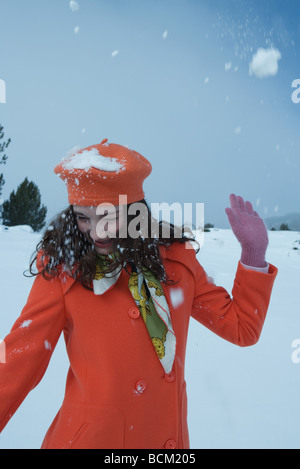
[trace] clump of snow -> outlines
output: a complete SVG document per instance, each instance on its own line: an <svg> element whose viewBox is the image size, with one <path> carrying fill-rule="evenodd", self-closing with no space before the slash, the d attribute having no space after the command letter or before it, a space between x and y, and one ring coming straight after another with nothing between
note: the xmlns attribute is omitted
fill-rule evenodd
<svg viewBox="0 0 300 469"><path fill-rule="evenodd" d="M20 326L20 328L28 328L29 326L32 322L32 320L26 320L22 322Z"/></svg>
<svg viewBox="0 0 300 469"><path fill-rule="evenodd" d="M181 305L184 301L184 297L183 292L181 288L172 288L170 291L170 296L171 302L173 307L176 308Z"/></svg>
<svg viewBox="0 0 300 469"><path fill-rule="evenodd" d="M137 387L135 391L137 393L142 394L144 392L145 388L145 387L141 385L137 385Z"/></svg>
<svg viewBox="0 0 300 469"><path fill-rule="evenodd" d="M72 12L74 12L79 10L79 6L78 2L74 1L76 0L71 0L69 4L70 8L71 8Z"/></svg>
<svg viewBox="0 0 300 469"><path fill-rule="evenodd" d="M92 148L92 149L84 151L80 153L76 153L63 159L62 163L64 167L69 170L76 169L81 169L87 171L92 167L101 170L110 172L119 171L124 168L116 159L108 157L102 156L96 148Z"/></svg>
<svg viewBox="0 0 300 469"><path fill-rule="evenodd" d="M51 345L49 341L45 340L44 343L45 349L48 350L52 350L52 349Z"/></svg>
<svg viewBox="0 0 300 469"><path fill-rule="evenodd" d="M281 54L278 49L272 48L265 49L260 47L254 55L253 55L251 63L249 65L249 74L252 75L252 74L259 78L262 78L276 75L278 71L278 62L281 58Z"/></svg>
<svg viewBox="0 0 300 469"><path fill-rule="evenodd" d="M70 158L71 157L75 154L79 152L79 151L83 149L84 148L78 145L77 145L73 147L66 152L66 158Z"/></svg>

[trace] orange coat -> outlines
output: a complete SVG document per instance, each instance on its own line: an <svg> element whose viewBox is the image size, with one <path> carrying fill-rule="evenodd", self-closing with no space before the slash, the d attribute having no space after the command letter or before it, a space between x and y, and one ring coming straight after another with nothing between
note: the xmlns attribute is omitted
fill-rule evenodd
<svg viewBox="0 0 300 469"><path fill-rule="evenodd" d="M35 280L27 302L21 315L4 341L6 346L6 364L0 364L0 432L31 390L36 386L43 376L60 335L63 330L70 363L63 404L46 435L42 448L118 449L125 448L189 448L189 441L187 423L187 401L184 371L186 345L189 322L191 316L223 338L240 346L248 346L256 343L261 333L277 269L271 265L268 274L247 270L239 263L231 297L224 289L211 283L196 258L194 250L177 243L168 248L161 248L161 253L167 273L174 279L179 281L175 288L181 287L185 301L174 308L170 300L171 285L162 287L169 305L177 342L176 355L172 372L166 376L158 359L143 321L128 288L128 274L123 270L116 284L108 291L99 297L69 277L56 277L49 281L39 275Z"/></svg>

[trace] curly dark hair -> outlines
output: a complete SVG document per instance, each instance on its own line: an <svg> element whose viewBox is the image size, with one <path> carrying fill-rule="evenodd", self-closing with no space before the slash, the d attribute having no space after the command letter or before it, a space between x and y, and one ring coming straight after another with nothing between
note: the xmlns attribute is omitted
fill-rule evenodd
<svg viewBox="0 0 300 469"><path fill-rule="evenodd" d="M33 255L30 264L29 271L32 276L42 274L46 280L58 275L61 269L74 279L81 281L82 285L89 289L95 276L97 264L97 254L92 241L88 233L82 233L78 228L75 212L71 205L56 216L47 228ZM147 219L149 232L134 239L129 236L122 238L117 237L113 239L113 249L119 253L103 272L104 274L114 272L133 264L139 270L144 266L152 271L157 279L165 283L173 282L166 274L159 251L159 246L169 246L175 242L184 243L188 241L194 242L198 245L197 253L200 247L191 230L184 229L162 221L158 222L152 215L147 203L144 199L139 202L146 206ZM129 209L131 204L127 204L127 227L134 218ZM39 252L42 268L36 271L35 267ZM168 227L168 237L164 236Z"/></svg>

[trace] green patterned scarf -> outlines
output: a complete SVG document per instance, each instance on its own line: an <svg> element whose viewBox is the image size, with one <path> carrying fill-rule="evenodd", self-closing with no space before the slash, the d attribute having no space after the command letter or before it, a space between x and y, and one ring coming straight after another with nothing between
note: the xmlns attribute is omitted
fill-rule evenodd
<svg viewBox="0 0 300 469"><path fill-rule="evenodd" d="M155 351L166 373L171 373L175 355L176 341L175 335L172 326L169 309L161 283L157 280L152 272L148 269L143 267L141 272L138 272L134 265L131 269L128 285L130 291L144 321ZM98 263L94 283L94 290L95 294L103 294L117 282L119 276L103 275L103 269L113 260L113 255L98 255Z"/></svg>

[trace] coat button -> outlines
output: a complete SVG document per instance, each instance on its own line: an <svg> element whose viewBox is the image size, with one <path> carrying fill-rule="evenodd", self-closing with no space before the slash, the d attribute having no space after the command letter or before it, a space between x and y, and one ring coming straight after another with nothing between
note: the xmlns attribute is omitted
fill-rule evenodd
<svg viewBox="0 0 300 469"><path fill-rule="evenodd" d="M133 307L129 309L128 312L129 317L133 319L137 319L140 315L140 312L138 308L137 307Z"/></svg>
<svg viewBox="0 0 300 469"><path fill-rule="evenodd" d="M171 373L165 374L165 378L166 382L170 383L174 381L176 376L174 371L169 372Z"/></svg>
<svg viewBox="0 0 300 469"><path fill-rule="evenodd" d="M141 380L139 380L136 384L136 391L141 394L144 392L147 386L145 381Z"/></svg>
<svg viewBox="0 0 300 469"><path fill-rule="evenodd" d="M169 439L165 444L165 448L168 449L176 449L176 441L172 439Z"/></svg>

